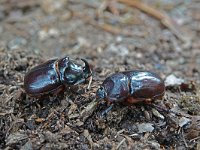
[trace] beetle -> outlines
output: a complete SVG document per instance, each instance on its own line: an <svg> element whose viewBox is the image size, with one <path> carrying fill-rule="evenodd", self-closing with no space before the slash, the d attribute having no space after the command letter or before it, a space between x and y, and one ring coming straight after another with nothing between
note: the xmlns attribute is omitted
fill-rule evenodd
<svg viewBox="0 0 200 150"><path fill-rule="evenodd" d="M44 95L51 94L56 95L62 91L68 86L75 85L85 82L88 78L90 78L90 82L91 84L92 76L92 72L90 67L88 63L85 59L80 59L84 62L84 66L82 66L78 64L73 60L68 57L63 57L65 58L50 60L33 68L25 75L24 80L24 89L27 94L33 97L40 97Z"/></svg>
<svg viewBox="0 0 200 150"><path fill-rule="evenodd" d="M165 88L164 81L160 78L158 74L151 72L147 71L134 70L130 71L126 71L113 74L105 79L99 89L97 90L96 95L96 99L99 103L100 100L106 100L107 102L110 106L102 113L102 115L106 113L112 109L113 104L118 103L122 103L126 105L132 105L138 103L150 103L155 100L158 99L162 99L165 93Z"/></svg>

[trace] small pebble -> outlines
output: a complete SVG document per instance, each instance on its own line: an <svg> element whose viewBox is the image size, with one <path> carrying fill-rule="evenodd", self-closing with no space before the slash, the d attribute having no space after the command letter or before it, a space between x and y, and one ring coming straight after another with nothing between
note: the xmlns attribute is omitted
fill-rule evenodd
<svg viewBox="0 0 200 150"><path fill-rule="evenodd" d="M27 43L26 39L25 39L21 37L18 37L14 39L9 42L8 45L7 45L10 50L12 50L20 48L20 46L23 46L27 44Z"/></svg>
<svg viewBox="0 0 200 150"><path fill-rule="evenodd" d="M185 82L184 81L182 78L180 78L176 77L176 76L172 74L168 76L167 77L165 81L165 86L171 86L180 85Z"/></svg>
<svg viewBox="0 0 200 150"><path fill-rule="evenodd" d="M152 123L140 123L142 124L138 124L137 127L138 127L139 133L151 132L155 129L154 128Z"/></svg>

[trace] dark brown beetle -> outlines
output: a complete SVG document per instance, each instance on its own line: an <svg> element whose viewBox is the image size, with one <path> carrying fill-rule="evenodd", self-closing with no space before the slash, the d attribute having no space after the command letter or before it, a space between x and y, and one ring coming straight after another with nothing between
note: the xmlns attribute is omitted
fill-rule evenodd
<svg viewBox="0 0 200 150"><path fill-rule="evenodd" d="M86 65L82 66L76 63L68 57L65 57L61 59L56 59L50 60L42 64L37 66L32 69L25 75L24 80L24 88L27 94L34 97L39 97L47 94L51 94L55 95L62 91L63 91L66 86L74 85L85 82L87 78L91 78L90 82L92 79L92 72L88 63L85 59L81 59L84 63Z"/></svg>
<svg viewBox="0 0 200 150"><path fill-rule="evenodd" d="M96 93L96 97L97 101L103 100L103 99L107 101L109 105L110 104L118 103L120 102L126 105L131 105L137 103L149 103L155 100L156 99L161 99L164 95L165 91L165 87L164 82L157 74L151 72L134 70L135 71L128 71L116 73L112 75L105 79L103 83ZM112 108L112 104L108 109L103 112L103 114L108 112Z"/></svg>

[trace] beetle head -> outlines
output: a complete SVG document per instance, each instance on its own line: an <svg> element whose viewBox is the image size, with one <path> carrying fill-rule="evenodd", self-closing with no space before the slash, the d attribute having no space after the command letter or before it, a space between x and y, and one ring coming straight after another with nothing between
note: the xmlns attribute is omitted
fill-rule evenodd
<svg viewBox="0 0 200 150"><path fill-rule="evenodd" d="M106 92L104 88L104 87L101 86L97 91L96 94L96 100L98 101L103 100L106 96Z"/></svg>
<svg viewBox="0 0 200 150"><path fill-rule="evenodd" d="M84 62L84 66L82 68L82 66L77 64L72 61L70 61L68 62L69 66L68 64L69 67L65 70L65 80L66 80L68 84L72 84L75 85L85 82L87 78L91 77L92 73L92 72L88 63L85 59L80 59Z"/></svg>
<svg viewBox="0 0 200 150"><path fill-rule="evenodd" d="M85 80L86 79L89 78L92 74L92 72L90 66L86 60L85 59L81 59L84 63L83 71L84 75Z"/></svg>

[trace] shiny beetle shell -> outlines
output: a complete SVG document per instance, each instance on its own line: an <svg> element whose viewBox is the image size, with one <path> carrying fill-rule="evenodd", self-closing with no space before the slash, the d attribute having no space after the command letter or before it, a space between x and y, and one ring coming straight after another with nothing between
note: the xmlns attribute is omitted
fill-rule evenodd
<svg viewBox="0 0 200 150"><path fill-rule="evenodd" d="M37 97L40 96L47 94L56 94L63 90L66 86L73 85L84 82L86 79L90 77L92 73L90 69L89 65L86 60L82 59L81 59L85 64L84 68L80 65L76 64L73 60L69 59L69 57L65 57L61 59L58 59L50 60L33 68L25 75L24 80L24 88L27 94L31 96Z"/></svg>
<svg viewBox="0 0 200 150"><path fill-rule="evenodd" d="M112 75L105 79L100 88L98 89L96 94L97 100L105 99L106 100L110 103L122 102L125 104L130 105L135 103L146 102L152 101L156 99L161 99L164 95L165 91L165 87L164 82L157 74L147 71L141 71L135 70L133 71L128 71L116 73Z"/></svg>

